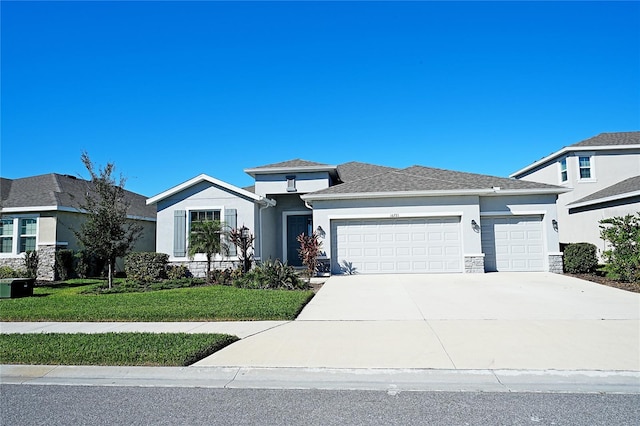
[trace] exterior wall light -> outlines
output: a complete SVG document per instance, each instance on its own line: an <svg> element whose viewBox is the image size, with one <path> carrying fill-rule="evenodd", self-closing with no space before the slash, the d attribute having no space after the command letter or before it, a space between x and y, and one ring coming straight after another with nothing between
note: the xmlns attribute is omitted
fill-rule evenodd
<svg viewBox="0 0 640 426"><path fill-rule="evenodd" d="M481 228L475 220L476 219L472 219L471 222L472 230L473 228L474 232L479 233Z"/></svg>
<svg viewBox="0 0 640 426"><path fill-rule="evenodd" d="M558 229L558 223L556 219L554 219L552 220L552 224L554 231L556 231L557 233Z"/></svg>

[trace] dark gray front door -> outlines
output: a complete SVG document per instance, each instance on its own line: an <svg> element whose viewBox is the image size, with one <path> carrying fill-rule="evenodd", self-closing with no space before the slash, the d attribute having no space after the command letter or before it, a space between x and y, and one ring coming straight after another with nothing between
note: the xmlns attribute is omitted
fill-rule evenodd
<svg viewBox="0 0 640 426"><path fill-rule="evenodd" d="M287 261L290 266L303 266L297 250L301 247L297 240L298 236L303 233L309 236L312 226L312 215L291 215L287 217Z"/></svg>

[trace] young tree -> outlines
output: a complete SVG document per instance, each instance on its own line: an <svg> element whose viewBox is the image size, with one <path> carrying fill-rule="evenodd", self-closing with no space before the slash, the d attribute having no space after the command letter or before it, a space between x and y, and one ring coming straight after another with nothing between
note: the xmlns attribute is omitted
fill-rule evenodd
<svg viewBox="0 0 640 426"><path fill-rule="evenodd" d="M96 170L87 153L83 152L80 159L89 172L92 181L88 182L85 200L78 206L87 213L87 220L74 233L86 250L100 258L105 259L108 266L108 286L112 287L113 273L116 259L124 256L131 251L135 243L141 236L143 229L141 225L127 218L127 212L130 206L124 187L126 179L120 176L117 182L113 176L115 168L114 163L109 163L103 168Z"/></svg>
<svg viewBox="0 0 640 426"><path fill-rule="evenodd" d="M218 253L224 256L228 256L228 246L224 243L229 233L225 224L217 220L206 220L208 221L193 222L189 236L188 253L191 259L198 253L205 253L207 261L207 281L210 277L211 267L211 263L214 255Z"/></svg>
<svg viewBox="0 0 640 426"><path fill-rule="evenodd" d="M317 234L314 231L310 236L303 233L298 236L297 240L300 244L300 248L298 251L303 264L307 267L307 271L309 282L310 284L311 277L314 276L318 268L318 263L317 259L321 252L322 245Z"/></svg>
<svg viewBox="0 0 640 426"><path fill-rule="evenodd" d="M253 247L254 237L246 226L243 225L241 228L237 228L230 231L229 238L230 242L238 248L238 257L242 265L242 272L245 273L250 270L253 258Z"/></svg>
<svg viewBox="0 0 640 426"><path fill-rule="evenodd" d="M627 215L623 217L616 217L600 220L601 237L609 244L610 249L604 251L603 254L607 262L604 268L608 275L613 278L629 282L640 282L640 212L635 215Z"/></svg>

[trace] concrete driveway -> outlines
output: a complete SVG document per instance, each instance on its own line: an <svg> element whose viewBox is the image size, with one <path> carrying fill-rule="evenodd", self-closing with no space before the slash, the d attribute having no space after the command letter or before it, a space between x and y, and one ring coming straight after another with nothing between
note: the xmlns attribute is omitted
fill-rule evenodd
<svg viewBox="0 0 640 426"><path fill-rule="evenodd" d="M296 320L246 338L199 362L200 366L359 368L421 368L474 370L479 369L640 371L640 295L565 276L548 273L494 273L488 274L373 275L338 276L330 278Z"/></svg>

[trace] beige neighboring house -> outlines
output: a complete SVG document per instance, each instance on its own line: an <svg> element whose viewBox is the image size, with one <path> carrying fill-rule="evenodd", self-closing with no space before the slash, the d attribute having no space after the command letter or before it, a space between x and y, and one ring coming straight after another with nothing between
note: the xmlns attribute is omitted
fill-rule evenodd
<svg viewBox="0 0 640 426"><path fill-rule="evenodd" d="M587 242L595 244L601 252L606 247L600 236L599 220L640 212L640 131L628 132L604 133L563 148L512 174L513 178L563 186L572 190L559 194L557 203L560 244Z"/></svg>
<svg viewBox="0 0 640 426"><path fill-rule="evenodd" d="M61 249L79 250L81 248L73 232L84 220L85 214L77 207L84 199L89 182L72 176L51 173L43 175L14 179L0 178L1 207L0 234L0 264L22 269L24 268L24 253L36 249L39 256L38 279L46 281L54 280L55 251ZM155 251L156 213L155 209L146 205L146 197L126 190L126 195L131 204L129 212L131 218L139 222L143 227L143 233L135 248L136 251Z"/></svg>

